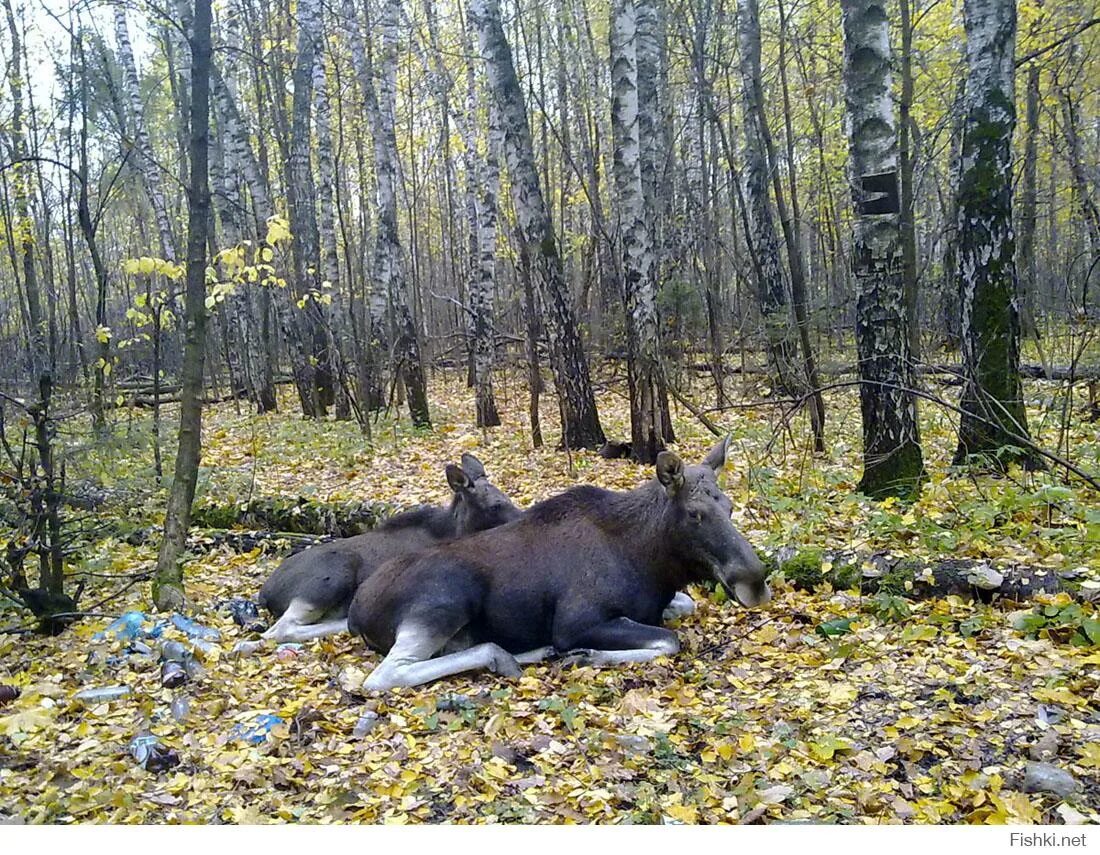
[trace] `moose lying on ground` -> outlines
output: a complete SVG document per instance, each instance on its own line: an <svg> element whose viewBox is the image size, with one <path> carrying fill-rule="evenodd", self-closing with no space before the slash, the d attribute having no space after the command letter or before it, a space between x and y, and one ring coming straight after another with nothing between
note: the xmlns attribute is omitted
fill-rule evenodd
<svg viewBox="0 0 1100 855"><path fill-rule="evenodd" d="M680 650L676 633L659 625L678 588L692 581L717 580L743 605L754 606L770 600L764 564L731 523L731 503L719 487L715 473L725 465L726 439L712 449L701 466L686 466L674 452L659 453L655 478L630 492L618 493L590 486L576 487L535 506L515 522L387 562L358 588L348 614L348 628L386 656L363 684L373 691L413 685L480 668L515 677L524 665L562 652L594 665L647 661Z"/></svg>
<svg viewBox="0 0 1100 855"><path fill-rule="evenodd" d="M473 455L463 454L461 467L450 463L446 468L446 477L454 495L449 508L426 506L400 513L386 520L376 529L364 534L319 545L288 557L264 584L259 595L259 603L279 619L264 634L265 638L280 642L308 640L338 633L347 629L346 619L349 605L359 584L387 560L408 555L445 540L488 529L518 518L522 513L505 494L489 482L483 464Z"/></svg>

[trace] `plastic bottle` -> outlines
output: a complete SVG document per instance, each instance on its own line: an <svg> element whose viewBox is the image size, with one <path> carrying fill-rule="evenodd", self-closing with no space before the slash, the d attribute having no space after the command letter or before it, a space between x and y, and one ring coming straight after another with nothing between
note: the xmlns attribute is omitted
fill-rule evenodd
<svg viewBox="0 0 1100 855"><path fill-rule="evenodd" d="M110 624L102 631L95 634L94 639L101 639L109 636L121 640L132 640L142 634L142 626L148 618L142 611L129 611L122 615Z"/></svg>
<svg viewBox="0 0 1100 855"><path fill-rule="evenodd" d="M380 723L380 718L377 712L369 711L360 716L353 729L353 736L356 738L362 738L371 732Z"/></svg>
<svg viewBox="0 0 1100 855"><path fill-rule="evenodd" d="M113 686L85 689L76 693L72 698L82 702L89 706L118 699L130 695L132 690L126 685Z"/></svg>
<svg viewBox="0 0 1100 855"><path fill-rule="evenodd" d="M250 600L238 597L230 600L227 604L228 611L237 625L252 631L262 626L257 605Z"/></svg>
<svg viewBox="0 0 1100 855"><path fill-rule="evenodd" d="M278 716L269 714L261 714L256 717L250 726L242 722L236 725L230 733L231 738L247 742L254 745L260 744L266 741L272 730L279 725L284 724L285 720Z"/></svg>
<svg viewBox="0 0 1100 855"><path fill-rule="evenodd" d="M232 649L232 655L239 657L253 655L265 646L264 640L239 641Z"/></svg>
<svg viewBox="0 0 1100 855"><path fill-rule="evenodd" d="M220 639L221 635L219 631L210 627L206 627L177 613L172 615L171 620L172 625L193 639L199 639L212 641L216 641Z"/></svg>
<svg viewBox="0 0 1100 855"><path fill-rule="evenodd" d="M140 766L148 771L157 772L172 768L180 764L180 758L177 752L163 745L153 734L140 734L131 741L129 748L131 754Z"/></svg>
<svg viewBox="0 0 1100 855"><path fill-rule="evenodd" d="M188 659L192 658L192 653L183 643L173 640L165 640L160 647L160 654L161 660L165 662L170 661L185 663Z"/></svg>
<svg viewBox="0 0 1100 855"><path fill-rule="evenodd" d="M190 700L184 696L177 696L171 701L170 710L173 719L177 722L182 722L186 719L190 712Z"/></svg>
<svg viewBox="0 0 1100 855"><path fill-rule="evenodd" d="M190 678L188 673L183 664L177 661L170 661L162 662L161 671L161 685L166 688L175 688L180 686L187 682Z"/></svg>

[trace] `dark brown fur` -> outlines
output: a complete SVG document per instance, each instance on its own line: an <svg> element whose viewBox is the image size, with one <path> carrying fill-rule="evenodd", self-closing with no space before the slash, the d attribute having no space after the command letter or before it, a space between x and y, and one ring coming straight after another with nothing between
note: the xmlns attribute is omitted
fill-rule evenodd
<svg viewBox="0 0 1100 855"><path fill-rule="evenodd" d="M462 467L448 466L448 481L455 495L449 508L425 506L394 515L372 532L319 545L287 558L264 584L259 595L259 603L277 617L283 614L294 599L304 600L320 615L339 617L344 615L358 585L387 560L409 555L449 539L489 528L517 518L521 513L507 497L489 482L482 464L473 455L463 455Z"/></svg>
<svg viewBox="0 0 1100 855"><path fill-rule="evenodd" d="M661 453L657 478L630 492L617 493L590 486L577 487L533 507L522 518L507 525L388 562L360 587L349 610L348 627L379 651L389 651L402 624L430 626L434 635L459 636L465 644L494 642L513 654L549 645L559 650L601 646L609 634L591 632L623 618L656 628L675 591L689 582L716 577L733 589L766 593L764 565L730 523L730 503L718 486L714 471L724 459L723 455L704 466L683 467L676 455Z"/></svg>

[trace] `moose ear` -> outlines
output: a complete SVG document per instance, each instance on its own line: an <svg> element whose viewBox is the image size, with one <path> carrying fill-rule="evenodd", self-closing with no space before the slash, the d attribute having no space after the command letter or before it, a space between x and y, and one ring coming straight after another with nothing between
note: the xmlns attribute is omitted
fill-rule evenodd
<svg viewBox="0 0 1100 855"><path fill-rule="evenodd" d="M453 492L458 493L469 490L473 487L473 481L463 469L454 464L448 464L446 468L446 475L448 483Z"/></svg>
<svg viewBox="0 0 1100 855"><path fill-rule="evenodd" d="M475 481L487 477L487 474L484 466L480 460L472 454L464 453L461 458L461 467L471 479Z"/></svg>
<svg viewBox="0 0 1100 855"><path fill-rule="evenodd" d="M702 464L709 467L717 473L721 471L725 465L730 437L727 435L712 447L705 458Z"/></svg>
<svg viewBox="0 0 1100 855"><path fill-rule="evenodd" d="M656 462L656 472L659 482L664 485L669 495L674 496L684 484L684 465L680 457L673 452L663 451L658 454Z"/></svg>

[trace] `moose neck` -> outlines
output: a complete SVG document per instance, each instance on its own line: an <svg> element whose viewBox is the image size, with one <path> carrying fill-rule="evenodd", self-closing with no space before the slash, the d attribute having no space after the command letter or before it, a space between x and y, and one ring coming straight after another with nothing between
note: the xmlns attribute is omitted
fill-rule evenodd
<svg viewBox="0 0 1100 855"><path fill-rule="evenodd" d="M695 578L687 563L678 556L675 548L676 534L672 527L675 510L664 486L654 479L628 492L612 494L614 498L599 521L601 528L618 536L636 568L660 589L673 593Z"/></svg>

